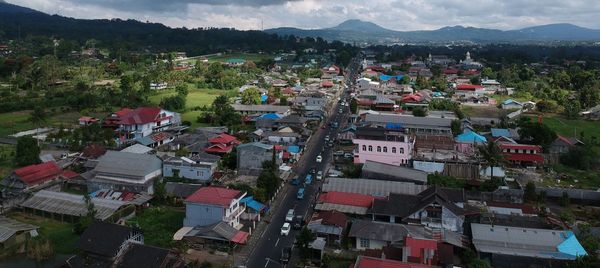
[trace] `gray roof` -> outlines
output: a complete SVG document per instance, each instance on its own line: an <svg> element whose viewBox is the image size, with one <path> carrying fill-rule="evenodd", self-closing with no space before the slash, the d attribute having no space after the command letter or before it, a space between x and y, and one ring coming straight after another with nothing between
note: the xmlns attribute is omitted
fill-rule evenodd
<svg viewBox="0 0 600 268"><path fill-rule="evenodd" d="M414 226L401 224L381 222L366 220L357 220L359 219L353 221L352 226L349 232L348 236L351 237L364 238L373 240L388 241L393 243L403 241L406 236L410 235L413 237L422 238L424 235L424 230L422 226Z"/></svg>
<svg viewBox="0 0 600 268"><path fill-rule="evenodd" d="M284 113L289 112L290 108L289 106L285 106L265 105L248 105L236 104L232 104L232 107L237 111L261 112L276 113Z"/></svg>
<svg viewBox="0 0 600 268"><path fill-rule="evenodd" d="M78 216L87 215L87 208L83 196L79 195L62 192L56 192L45 190L41 190L28 199L19 206L34 209L54 213L67 215ZM104 220L108 218L116 212L120 208L126 204L124 201L96 198L91 198L92 201L97 212L96 217L97 219Z"/></svg>
<svg viewBox="0 0 600 268"><path fill-rule="evenodd" d="M193 229L184 236L192 236L204 238L209 239L225 241L230 241L239 231L225 222L222 221L215 224L210 225L206 226L198 226Z"/></svg>
<svg viewBox="0 0 600 268"><path fill-rule="evenodd" d="M328 225L322 224L322 219L317 219L319 220L312 221L308 223L307 228L316 233L327 234L337 235L341 235L343 231L343 228L341 227L336 226L332 225Z"/></svg>
<svg viewBox="0 0 600 268"><path fill-rule="evenodd" d="M395 193L411 195L417 195L428 187L424 185L417 185L413 183L407 182L384 181L367 179L330 178L327 178L325 182L322 186L322 192L334 192L332 191L340 192L355 193L376 196L387 196L391 193Z"/></svg>
<svg viewBox="0 0 600 268"><path fill-rule="evenodd" d="M368 208L364 207L337 204L329 203L320 203L315 205L315 210L326 211L336 211L344 213L360 215L366 215L367 213Z"/></svg>
<svg viewBox="0 0 600 268"><path fill-rule="evenodd" d="M563 192L567 192L570 198L575 199L593 201L600 201L600 192L592 190L579 189L563 188L536 187L536 192L539 193L543 191L546 192L547 197L562 197Z"/></svg>
<svg viewBox="0 0 600 268"><path fill-rule="evenodd" d="M21 222L4 216L0 216L0 243L3 243L11 237L18 232L22 231L26 231L38 229L39 227L37 226Z"/></svg>
<svg viewBox="0 0 600 268"><path fill-rule="evenodd" d="M167 195L182 198L186 198L195 192L203 186L202 184L194 184L182 183L172 182L168 182L165 184L165 188Z"/></svg>
<svg viewBox="0 0 600 268"><path fill-rule="evenodd" d="M471 223L472 235L472 241L476 249L480 252L509 255L518 256L540 258L575 259L574 256L559 251L558 246L562 244L572 233L569 231L542 229L527 228Z"/></svg>
<svg viewBox="0 0 600 268"><path fill-rule="evenodd" d="M125 176L142 177L158 170L162 170L162 161L154 155L130 153L126 152L111 151L107 151L107 153L99 158L99 162L95 169L98 174L104 173L121 175Z"/></svg>
<svg viewBox="0 0 600 268"><path fill-rule="evenodd" d="M427 173L423 171L405 167L392 165L373 161L367 160L363 166L362 170L363 172L363 177L366 177L364 173L374 173L383 175L387 175L386 178L380 178L385 179L392 180L393 178L410 180L415 181L426 184L427 182Z"/></svg>
<svg viewBox="0 0 600 268"><path fill-rule="evenodd" d="M254 147L256 148L260 148L266 150L271 150L273 147L273 145L271 145L259 142L250 142L252 143L247 143L239 145L238 145L236 149L239 151L245 149Z"/></svg>
<svg viewBox="0 0 600 268"><path fill-rule="evenodd" d="M451 125L452 119L446 118L424 117L419 117L403 115L385 114L367 114L364 121L371 123L397 123L401 124L405 127L416 126L438 127L449 128Z"/></svg>
<svg viewBox="0 0 600 268"><path fill-rule="evenodd" d="M146 154L151 152L155 150L154 149L150 147L140 144L134 144L121 150L121 152L135 153L138 154Z"/></svg>

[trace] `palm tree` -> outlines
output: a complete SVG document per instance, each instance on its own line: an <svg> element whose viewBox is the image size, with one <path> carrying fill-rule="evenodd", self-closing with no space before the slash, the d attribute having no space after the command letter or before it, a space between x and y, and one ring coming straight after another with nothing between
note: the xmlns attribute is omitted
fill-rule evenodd
<svg viewBox="0 0 600 268"><path fill-rule="evenodd" d="M505 161L502 151L496 142L490 140L487 144L481 145L478 148L479 153L482 161L485 167L491 167L491 180L493 177L494 167L498 167L502 166ZM504 183L504 178L503 181Z"/></svg>

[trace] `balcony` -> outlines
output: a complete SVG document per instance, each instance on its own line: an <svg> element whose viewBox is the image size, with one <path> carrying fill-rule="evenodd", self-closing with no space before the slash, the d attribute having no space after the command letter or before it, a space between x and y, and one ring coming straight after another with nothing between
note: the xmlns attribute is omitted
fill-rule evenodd
<svg viewBox="0 0 600 268"><path fill-rule="evenodd" d="M245 208L246 207L239 205L241 206L239 206L227 216L225 216L223 217L223 221L227 222L231 222L235 220L237 218L244 212Z"/></svg>

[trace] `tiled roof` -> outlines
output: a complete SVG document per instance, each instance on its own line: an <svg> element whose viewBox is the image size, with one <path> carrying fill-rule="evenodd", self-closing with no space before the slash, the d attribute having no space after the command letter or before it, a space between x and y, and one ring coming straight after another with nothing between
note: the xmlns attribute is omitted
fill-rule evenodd
<svg viewBox="0 0 600 268"><path fill-rule="evenodd" d="M240 197L242 193L240 191L226 188L218 187L203 187L198 190L187 198L185 202L191 202L196 203L217 205L224 206L229 206L233 199Z"/></svg>
<svg viewBox="0 0 600 268"><path fill-rule="evenodd" d="M371 196L361 194L341 192L327 192L319 196L319 202L324 203L330 203L334 204L355 206L362 207L369 207L372 205L374 198Z"/></svg>
<svg viewBox="0 0 600 268"><path fill-rule="evenodd" d="M463 90L474 91L478 89L482 89L483 87L479 85L462 84L457 86L457 90Z"/></svg>
<svg viewBox="0 0 600 268"><path fill-rule="evenodd" d="M425 268L432 267L426 265L420 264L403 262L399 261L369 257L362 256L358 256L356 263L351 267L356 268Z"/></svg>
<svg viewBox="0 0 600 268"><path fill-rule="evenodd" d="M119 122L126 125L139 124L144 124L157 121L162 109L157 107L140 107L133 110L126 108L114 113L119 117Z"/></svg>
<svg viewBox="0 0 600 268"><path fill-rule="evenodd" d="M523 150L533 150L539 152L541 152L541 146L536 145L518 144L506 143L502 143L498 146L502 149L506 149Z"/></svg>
<svg viewBox="0 0 600 268"><path fill-rule="evenodd" d="M236 137L230 135L225 133L222 133L208 140L211 143L220 143L224 144L231 143L237 141Z"/></svg>
<svg viewBox="0 0 600 268"><path fill-rule="evenodd" d="M62 173L62 169L53 161L49 161L41 164L31 165L14 170L14 172L20 179L22 181L28 185L33 185L45 182L46 181L54 179Z"/></svg>

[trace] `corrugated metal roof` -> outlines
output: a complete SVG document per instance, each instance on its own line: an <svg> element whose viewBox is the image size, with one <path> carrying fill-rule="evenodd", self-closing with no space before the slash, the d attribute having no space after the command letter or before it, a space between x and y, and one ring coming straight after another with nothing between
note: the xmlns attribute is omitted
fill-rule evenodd
<svg viewBox="0 0 600 268"><path fill-rule="evenodd" d="M34 209L54 213L67 215L78 216L87 215L87 208L83 196L79 195L61 192L56 192L45 190L41 190L25 201L19 206ZM97 219L104 220L108 218L116 212L120 208L127 204L122 201L97 198L91 198L92 201L97 212L96 217Z"/></svg>
<svg viewBox="0 0 600 268"><path fill-rule="evenodd" d="M353 206L336 204L326 203L315 204L315 210L328 211L338 211L344 213L360 215L366 215L368 208L362 207Z"/></svg>
<svg viewBox="0 0 600 268"><path fill-rule="evenodd" d="M40 227L33 225L21 222L4 216L0 216L0 243L3 243L11 237L16 233L20 231L25 231L37 229Z"/></svg>
<svg viewBox="0 0 600 268"><path fill-rule="evenodd" d="M158 170L162 170L162 161L157 157L153 155L132 153L113 151L107 151L107 153L99 158L99 162L94 170L98 173L116 174L125 176L142 177L154 172Z"/></svg>
<svg viewBox="0 0 600 268"><path fill-rule="evenodd" d="M421 192L428 187L424 185L417 185L413 183L407 182L383 181L378 180L362 179L334 178L327 178L322 187L322 192L338 192L355 193L368 195L385 197L392 193L397 193L415 195Z"/></svg>
<svg viewBox="0 0 600 268"><path fill-rule="evenodd" d="M375 173L388 175L393 176L399 179L407 179L424 183L427 183L427 173L423 171L406 167L392 165L373 161L367 160L362 168L363 172L371 172Z"/></svg>

